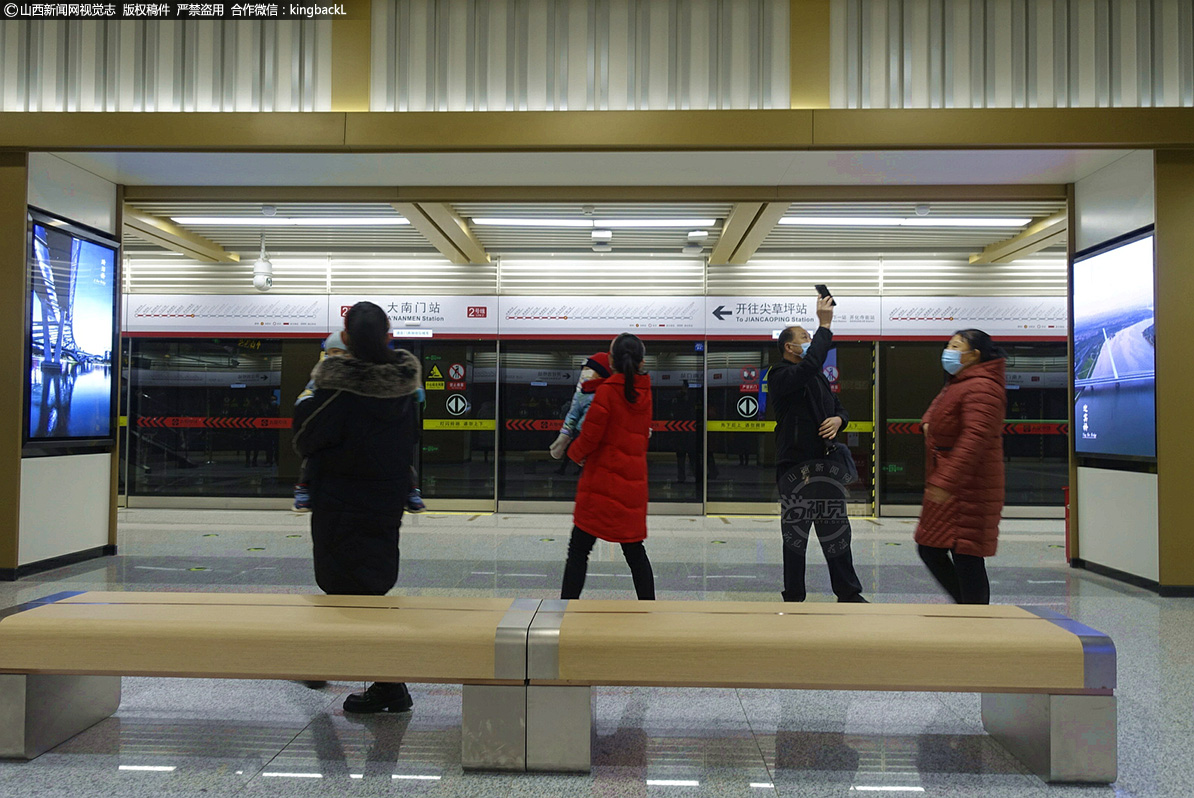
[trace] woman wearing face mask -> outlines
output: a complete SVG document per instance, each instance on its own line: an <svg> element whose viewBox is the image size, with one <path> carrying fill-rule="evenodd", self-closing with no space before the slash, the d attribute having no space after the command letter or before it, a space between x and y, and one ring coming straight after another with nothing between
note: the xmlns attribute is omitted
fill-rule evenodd
<svg viewBox="0 0 1194 798"><path fill-rule="evenodd" d="M649 376L642 372L645 350L642 340L625 332L613 341L610 351L612 374L597 388L577 438L567 450L568 457L584 467L577 489L573 527L569 544L561 592L561 599L579 598L585 582L588 558L598 538L620 544L630 570L638 600L653 600L655 596L652 568L643 543L647 535L647 451L652 415L652 397Z"/></svg>
<svg viewBox="0 0 1194 798"><path fill-rule="evenodd" d="M956 332L941 355L942 366L950 377L921 420L926 444L927 470L925 496L915 538L921 558L940 585L960 604L990 604L990 589L983 558L996 554L999 521L1004 501L1004 471L1002 429L1006 405L1005 354L984 331L969 329Z"/></svg>

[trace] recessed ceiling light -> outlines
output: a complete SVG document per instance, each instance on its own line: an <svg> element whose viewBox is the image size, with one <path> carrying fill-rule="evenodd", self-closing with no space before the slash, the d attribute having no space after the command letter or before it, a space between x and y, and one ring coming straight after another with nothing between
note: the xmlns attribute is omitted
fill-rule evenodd
<svg viewBox="0 0 1194 798"><path fill-rule="evenodd" d="M711 227L716 224L716 219L594 219L562 218L473 217L470 222L476 226L540 227L589 228L593 229L640 228L688 228Z"/></svg>
<svg viewBox="0 0 1194 798"><path fill-rule="evenodd" d="M913 217L811 217L795 216L781 218L778 224L796 226L915 226L938 227L977 227L1014 228L1026 226L1032 220L1027 218L987 218L937 217L933 218Z"/></svg>
<svg viewBox="0 0 1194 798"><path fill-rule="evenodd" d="M193 217L182 216L170 218L176 223L183 226L242 226L261 227L265 226L292 227L343 227L366 226L394 226L409 225L409 220L401 216L369 217L229 217Z"/></svg>

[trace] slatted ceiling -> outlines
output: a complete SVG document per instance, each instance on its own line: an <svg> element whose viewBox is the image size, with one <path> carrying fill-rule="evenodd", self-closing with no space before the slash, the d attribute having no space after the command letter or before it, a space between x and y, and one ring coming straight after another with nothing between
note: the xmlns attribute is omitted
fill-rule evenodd
<svg viewBox="0 0 1194 798"><path fill-rule="evenodd" d="M709 295L740 296L755 296L775 293L783 295L808 295L814 284L823 283L831 286L836 295L878 295L881 291L881 261L877 259L843 260L827 257L804 259L779 259L757 258L743 265L709 265L707 282Z"/></svg>
<svg viewBox="0 0 1194 798"><path fill-rule="evenodd" d="M836 108L1194 107L1194 4L1186 0L885 0L831 0L830 104Z"/></svg>
<svg viewBox="0 0 1194 798"><path fill-rule="evenodd" d="M190 231L216 242L228 250L246 255L258 252L262 233L266 236L266 245L271 254L275 251L397 250L407 252L437 253L435 249L412 225L354 227L332 226L308 227L245 226L235 225L220 226L194 225L184 227ZM147 202L130 204L135 208L151 215L163 218L209 216L265 219L261 211L262 203L187 202L183 203ZM286 203L276 205L276 217L322 218L355 218L368 217L401 218L401 214L389 203ZM146 242L134 235L129 237L134 249L146 249ZM161 251L154 245L151 250Z"/></svg>
<svg viewBox="0 0 1194 798"><path fill-rule="evenodd" d="M341 254L318 257L271 254L274 282L273 294L420 294L447 295L496 294L498 267L494 264L459 266L441 258L399 258L391 256L367 257ZM233 264L196 262L183 257L143 256L137 253L127 253L124 272L125 293L204 294L252 294L252 261Z"/></svg>
<svg viewBox="0 0 1194 798"><path fill-rule="evenodd" d="M0 21L0 111L211 112L330 111L331 107L332 21L160 21L146 22L46 20Z"/></svg>
<svg viewBox="0 0 1194 798"><path fill-rule="evenodd" d="M237 263L202 263L183 257L144 257L130 252L126 254L123 276L123 289L125 293L177 294L257 294L252 284L252 261ZM301 259L277 258L271 255L273 266L274 294L327 294L327 257Z"/></svg>
<svg viewBox="0 0 1194 798"><path fill-rule="evenodd" d="M509 258L500 258L500 277L501 293L509 295L540 295L697 296L704 294L705 264L703 260L659 257L632 259L604 255L588 258L533 259L521 260Z"/></svg>
<svg viewBox="0 0 1194 798"><path fill-rule="evenodd" d="M375 111L494 111L782 108L789 107L789 3L785 0L509 0L377 0L372 4L374 41L372 56L371 109Z"/></svg>
<svg viewBox="0 0 1194 798"><path fill-rule="evenodd" d="M1037 257L1008 264L972 265L967 259L946 257L907 259L888 257L853 260L836 260L831 257L779 259L760 258L742 266L708 266L708 294L730 296L779 295L810 295L813 284L827 283L838 296L862 295L961 296L1064 296L1067 291L1067 264L1063 253L1054 257Z"/></svg>
<svg viewBox="0 0 1194 798"><path fill-rule="evenodd" d="M883 264L883 294L889 296L903 295L968 296L1066 296L1068 289L1068 275L1066 257L1024 259L1006 264L973 265L965 261L933 260L906 260L884 259Z"/></svg>
<svg viewBox="0 0 1194 798"><path fill-rule="evenodd" d="M497 293L498 279L498 263L457 265L441 257L429 258L395 259L382 256L369 257L344 255L331 257L330 262L330 284L332 293L426 294L441 295L491 295Z"/></svg>
<svg viewBox="0 0 1194 798"><path fill-rule="evenodd" d="M931 252L976 254L987 247L1018 234L1021 230L1016 228L892 226L886 227L860 226L853 227L777 225L759 248L760 253L836 252L854 250L877 253L888 252ZM1057 201L1000 202L930 202L929 218L1013 218L1036 219L1048 217L1065 210L1065 203ZM872 218L881 217L894 218L916 217L916 203L869 202L853 202L829 205L822 203L792 203L785 216Z"/></svg>

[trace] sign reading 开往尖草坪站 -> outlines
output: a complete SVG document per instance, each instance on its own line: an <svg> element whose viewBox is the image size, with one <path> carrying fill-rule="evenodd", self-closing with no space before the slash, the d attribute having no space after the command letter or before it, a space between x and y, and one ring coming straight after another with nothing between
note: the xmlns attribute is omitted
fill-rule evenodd
<svg viewBox="0 0 1194 798"><path fill-rule="evenodd" d="M819 326L816 315L816 294L810 296L796 296L705 297L705 329L707 335L744 337L773 336L776 332L790 326L800 325L812 332ZM880 298L871 296L841 297L831 326L835 334L847 336L876 337L881 334L880 317Z"/></svg>
<svg viewBox="0 0 1194 798"><path fill-rule="evenodd" d="M701 318L703 297L631 296L504 296L499 299L499 332L504 335L615 335L624 331L640 335L691 335L699 337L704 335L704 324Z"/></svg>

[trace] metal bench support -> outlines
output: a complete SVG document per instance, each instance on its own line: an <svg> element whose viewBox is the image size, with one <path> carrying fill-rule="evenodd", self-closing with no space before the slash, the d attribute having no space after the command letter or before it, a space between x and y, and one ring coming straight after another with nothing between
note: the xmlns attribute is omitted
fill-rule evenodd
<svg viewBox="0 0 1194 798"><path fill-rule="evenodd" d="M988 733L1045 782L1113 783L1117 777L1117 716L1116 697L1107 695L982 694L982 720Z"/></svg>
<svg viewBox="0 0 1194 798"><path fill-rule="evenodd" d="M588 686L531 686L527 690L527 771L589 772L591 768L591 756L594 730L592 704L592 689Z"/></svg>
<svg viewBox="0 0 1194 798"><path fill-rule="evenodd" d="M115 713L119 706L121 695L121 677L115 676L47 675L43 674L0 674L0 758L17 759L33 759Z"/></svg>
<svg viewBox="0 0 1194 798"><path fill-rule="evenodd" d="M525 771L527 762L527 687L523 685L463 685L461 746L462 766L467 770Z"/></svg>

